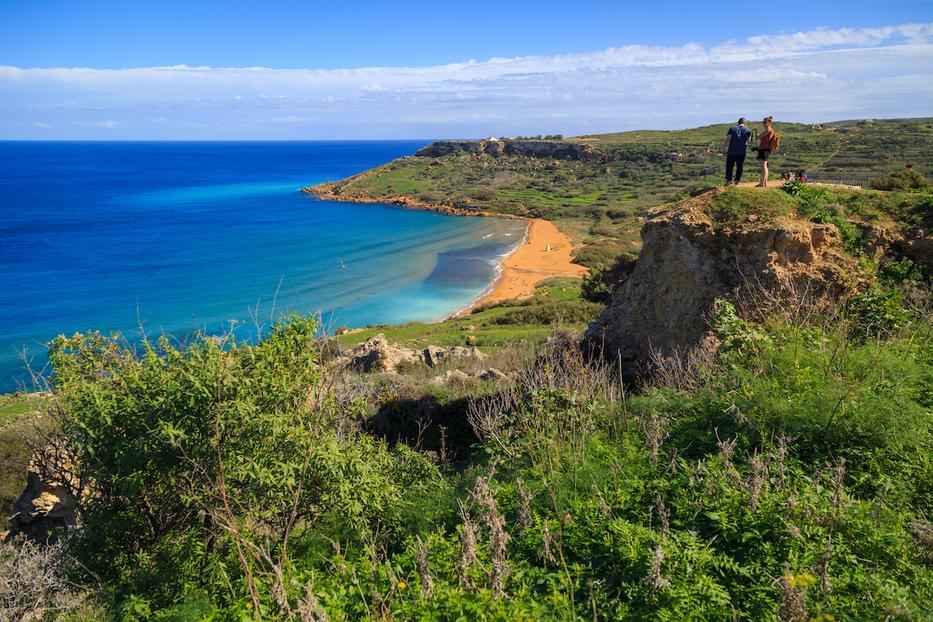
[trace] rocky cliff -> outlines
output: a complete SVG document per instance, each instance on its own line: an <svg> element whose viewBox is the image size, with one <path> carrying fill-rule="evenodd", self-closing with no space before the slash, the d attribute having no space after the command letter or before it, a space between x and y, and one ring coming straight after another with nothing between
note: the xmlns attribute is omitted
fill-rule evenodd
<svg viewBox="0 0 933 622"><path fill-rule="evenodd" d="M834 226L786 217L775 219L752 215L727 226L716 222L711 213L711 203L717 190L656 212L642 228L643 249L632 273L614 294L608 309L587 329L586 337L612 359L618 357L629 374L651 363L653 352L665 357L714 344L709 316L715 299L752 300L771 305L810 305L815 310L832 304L857 285L855 261L844 253L838 230Z"/></svg>
<svg viewBox="0 0 933 622"><path fill-rule="evenodd" d="M590 145L558 141L530 140L479 140L475 141L441 141L433 143L416 152L415 157L439 157L460 152L464 152L476 155L506 156L515 155L542 158L549 158L565 160L598 160L604 157L600 152Z"/></svg>

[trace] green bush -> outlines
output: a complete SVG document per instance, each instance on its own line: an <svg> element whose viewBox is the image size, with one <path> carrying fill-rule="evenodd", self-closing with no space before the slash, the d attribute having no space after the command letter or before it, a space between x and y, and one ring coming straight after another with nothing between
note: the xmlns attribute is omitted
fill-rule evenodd
<svg viewBox="0 0 933 622"><path fill-rule="evenodd" d="M806 186L802 181L798 180L791 180L782 185L782 190L793 196L797 196L800 195Z"/></svg>
<svg viewBox="0 0 933 622"><path fill-rule="evenodd" d="M585 324L595 320L603 310L604 305L583 300L568 300L566 301L550 301L536 302L518 308L496 317L492 320L492 324L503 325L553 325L557 324L568 325L576 325Z"/></svg>
<svg viewBox="0 0 933 622"><path fill-rule="evenodd" d="M574 262L591 269L599 269L604 267L613 265L624 252L622 246L615 243L604 243L604 244L584 246L573 251Z"/></svg>
<svg viewBox="0 0 933 622"><path fill-rule="evenodd" d="M902 257L881 263L878 270L879 276L884 283L893 287L899 286L906 283L919 284L923 283L924 277L922 269L910 259L906 257Z"/></svg>
<svg viewBox="0 0 933 622"><path fill-rule="evenodd" d="M81 513L86 524L72 544L83 568L113 583L126 605L167 606L195 588L221 593L229 580L241 586L253 581L262 597L270 597L267 556L282 556L292 537L315 526L343 539L376 529L387 535L399 529L406 490L431 485L434 470L423 458L393 453L372 437L340 433L359 413L353 404L342 406L321 385L314 320L296 317L276 323L268 337L253 347L200 336L179 350L164 338L137 351L121 341L93 333L55 340L50 350L57 395L64 411L63 430L80 467L79 475L93 490L81 499Z"/></svg>
<svg viewBox="0 0 933 622"><path fill-rule="evenodd" d="M915 169L904 169L890 174L890 175L871 179L869 185L872 189L889 191L893 190L912 191L924 189L927 185L926 178Z"/></svg>
<svg viewBox="0 0 933 622"><path fill-rule="evenodd" d="M602 304L608 303L613 293L628 277L634 269L636 264L636 259L626 255L620 255L610 265L593 267L583 280L581 290L583 298L589 301Z"/></svg>
<svg viewBox="0 0 933 622"><path fill-rule="evenodd" d="M881 291L873 289L852 297L847 306L847 314L852 326L853 334L860 338L889 334L901 328L908 321L908 312L902 307L902 294L896 290Z"/></svg>

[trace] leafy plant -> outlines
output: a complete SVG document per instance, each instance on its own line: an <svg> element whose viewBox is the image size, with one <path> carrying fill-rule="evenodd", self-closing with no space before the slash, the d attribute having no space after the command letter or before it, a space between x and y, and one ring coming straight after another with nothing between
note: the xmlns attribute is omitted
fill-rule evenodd
<svg viewBox="0 0 933 622"><path fill-rule="evenodd" d="M787 193L793 196L797 196L801 194L805 187L805 184L799 180L791 180L782 185L782 190Z"/></svg>
<svg viewBox="0 0 933 622"><path fill-rule="evenodd" d="M896 290L889 290L885 291L874 289L854 296L847 305L848 317L855 335L867 337L890 334L902 327L908 321L908 312L902 307L902 294Z"/></svg>
<svg viewBox="0 0 933 622"><path fill-rule="evenodd" d="M919 284L923 282L924 277L922 269L910 259L906 257L902 257L880 263L878 272L881 279L887 284L894 287L909 283Z"/></svg>

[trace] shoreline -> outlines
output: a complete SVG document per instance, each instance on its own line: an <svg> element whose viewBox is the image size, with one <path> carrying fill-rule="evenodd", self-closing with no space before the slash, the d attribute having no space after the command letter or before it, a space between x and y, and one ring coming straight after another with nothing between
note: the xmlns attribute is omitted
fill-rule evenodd
<svg viewBox="0 0 933 622"><path fill-rule="evenodd" d="M349 196L330 190L328 186L335 182L326 182L315 186L301 187L300 192L309 194L319 199L348 203L371 204L380 204L441 213L456 216L483 217L495 217L522 220L534 220L522 216L464 208L441 204L427 202L401 195L381 198Z"/></svg>
<svg viewBox="0 0 933 622"><path fill-rule="evenodd" d="M468 306L445 317L444 319L464 316L477 307L507 300L527 298L539 283L550 278L561 277L581 278L589 272L586 268L572 262L573 244L550 220L460 208L427 202L402 196L382 198L344 196L331 190L326 183L322 185L303 188L300 190L321 199L343 202L392 205L413 209L432 211L457 216L488 217L507 218L525 221L527 225L522 241L507 254L499 258L496 277Z"/></svg>
<svg viewBox="0 0 933 622"><path fill-rule="evenodd" d="M552 278L561 277L581 278L589 272L585 267L572 263L572 254L573 246L565 235L557 229L553 222L542 219L524 219L528 224L525 235L521 243L515 247L513 251L499 260L499 270L497 276L487 289L469 305L450 317L458 317L467 314L475 308L489 304L509 300L526 298L532 294L539 283Z"/></svg>

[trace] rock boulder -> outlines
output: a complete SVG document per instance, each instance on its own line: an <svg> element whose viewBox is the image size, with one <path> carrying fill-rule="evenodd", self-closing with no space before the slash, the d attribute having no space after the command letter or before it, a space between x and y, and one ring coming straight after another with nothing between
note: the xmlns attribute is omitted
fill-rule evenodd
<svg viewBox="0 0 933 622"><path fill-rule="evenodd" d="M395 373L398 365L404 363L419 362L423 360L421 354L410 349L394 346L388 342L384 334L380 333L355 347L350 353L347 362L347 366L358 371L371 372Z"/></svg>
<svg viewBox="0 0 933 622"><path fill-rule="evenodd" d="M476 347L455 346L448 348L433 345L417 350L390 344L384 334L380 333L353 348L350 352L338 359L340 364L356 371L371 372L396 373L398 365L408 363L423 363L431 367L437 367L449 361L470 358L481 360L486 356Z"/></svg>

